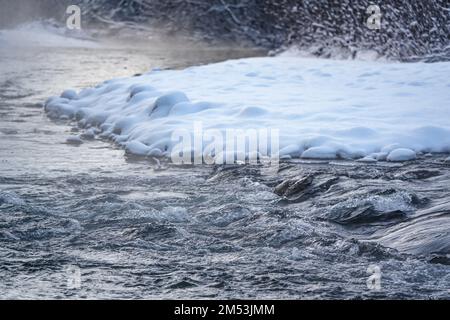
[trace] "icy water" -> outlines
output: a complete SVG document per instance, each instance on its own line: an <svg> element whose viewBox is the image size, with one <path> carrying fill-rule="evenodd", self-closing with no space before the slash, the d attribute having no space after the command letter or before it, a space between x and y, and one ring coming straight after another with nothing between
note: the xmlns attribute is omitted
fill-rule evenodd
<svg viewBox="0 0 450 320"><path fill-rule="evenodd" d="M444 162L446 155L421 156L419 160L403 164L366 164L342 161L294 161L282 164L278 173L262 175L259 167L241 166L215 167L176 167L141 159L131 159L109 141L93 140L76 147L65 143L66 137L76 130L76 123L48 120L41 105L47 98L69 88L80 89L114 77L128 76L147 71L154 67L175 68L257 54L253 52L232 50L193 49L188 53L172 48L147 48L133 51L114 48L0 48L0 298L293 298L402 298L450 298L450 165ZM381 290L368 289L369 266L381 268Z"/></svg>

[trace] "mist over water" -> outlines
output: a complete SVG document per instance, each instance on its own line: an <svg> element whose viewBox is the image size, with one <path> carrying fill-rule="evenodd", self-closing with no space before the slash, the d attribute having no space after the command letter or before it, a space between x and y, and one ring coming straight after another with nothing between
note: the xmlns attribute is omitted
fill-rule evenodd
<svg viewBox="0 0 450 320"><path fill-rule="evenodd" d="M77 1L63 0L13 0L15 1L7 0L0 0L0 28L11 28L23 23L30 22L41 19L48 19L52 18L62 22L65 20L65 10L69 4L76 4Z"/></svg>
<svg viewBox="0 0 450 320"><path fill-rule="evenodd" d="M39 19L52 19L59 25L64 25L67 17L65 10L70 5L77 5L81 8L84 26L97 35L117 36L124 34L128 36L152 37L157 29L162 37L180 37L207 42L213 45L235 45L249 47L257 47L278 52L293 48L301 53L319 57L353 59L364 55L379 58L404 61L416 61L420 60L430 62L450 60L450 9L446 0L420 1L399 1L389 0L379 4L382 17L380 30L371 30L366 26L369 16L366 12L372 2L368 0L348 1L332 0L323 2L288 0L283 1L255 0L233 1L224 2L220 0L206 1L146 0L115 1L105 0L36 0L21 0L15 1L1 0L0 28L11 27Z"/></svg>
<svg viewBox="0 0 450 320"><path fill-rule="evenodd" d="M450 8L447 0L411 1L387 0L378 3L382 17L379 30L373 30L367 27L369 16L366 11L374 1L366 0L351 1L333 0L324 1L272 0L221 0L199 1L155 0L134 0L122 2L105 0L84 0L82 4L87 18L94 23L99 23L114 29L117 24L124 23L138 28L145 27L160 27L168 34L194 35L212 43L224 41L244 45L254 45L273 50L284 50L292 46L312 55L327 58L354 58L368 50L380 57L403 61L448 61L450 57Z"/></svg>

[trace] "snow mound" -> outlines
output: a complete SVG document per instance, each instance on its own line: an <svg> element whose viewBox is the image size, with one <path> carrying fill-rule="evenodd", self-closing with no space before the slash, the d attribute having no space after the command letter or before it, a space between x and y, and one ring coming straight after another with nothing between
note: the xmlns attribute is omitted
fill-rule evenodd
<svg viewBox="0 0 450 320"><path fill-rule="evenodd" d="M398 148L400 149L396 149L389 153L388 157L387 155L387 160L390 161L396 162L403 161L415 160L416 158L416 152L410 149L402 148Z"/></svg>
<svg viewBox="0 0 450 320"><path fill-rule="evenodd" d="M279 129L279 154L281 158L344 159L360 159L364 162L387 161L403 161L415 159L417 153L445 153L450 151L450 63L389 63L358 61L338 61L291 57L272 57L234 60L204 66L192 67L182 70L153 71L136 77L108 80L93 88L86 88L79 93L67 89L61 96L49 98L44 107L49 117L62 118L67 117L77 119L81 128L95 128L100 137L109 138L132 154L147 156L169 156L177 143L170 138L175 130L186 130L194 135L196 123L201 122L204 130L213 129L223 133L228 129ZM203 144L194 145L190 152L204 152L210 142L205 138Z"/></svg>

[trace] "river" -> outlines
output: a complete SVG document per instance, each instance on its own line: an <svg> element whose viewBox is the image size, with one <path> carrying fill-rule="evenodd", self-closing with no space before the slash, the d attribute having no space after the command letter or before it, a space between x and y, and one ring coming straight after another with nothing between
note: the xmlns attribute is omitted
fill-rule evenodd
<svg viewBox="0 0 450 320"><path fill-rule="evenodd" d="M208 166L180 167L127 157L122 150L108 141L98 139L76 146L65 143L67 137L78 129L75 122L47 119L42 104L47 98L68 88L81 89L112 78L130 76L156 68L177 68L261 54L257 51L229 48L194 47L186 51L179 47L150 43L132 51L128 45L82 47L32 46L0 47L0 298L104 298L108 299L179 298L449 298L450 278L449 260L450 246L450 167L444 163L445 156L436 155L405 164L364 164L351 161L290 161L281 164L280 173L262 176L257 168L248 166ZM374 269L381 272L380 290L371 290L366 284ZM298 181L306 177L308 183L289 190L279 186L283 181Z"/></svg>

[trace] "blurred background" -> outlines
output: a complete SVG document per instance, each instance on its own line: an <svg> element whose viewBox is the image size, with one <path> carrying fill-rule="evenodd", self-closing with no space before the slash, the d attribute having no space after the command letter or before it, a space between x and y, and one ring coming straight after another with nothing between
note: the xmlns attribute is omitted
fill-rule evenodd
<svg viewBox="0 0 450 320"><path fill-rule="evenodd" d="M137 31L153 30L157 29L168 35L181 35L187 37L193 37L213 43L237 43L249 46L257 46L277 52L291 47L295 47L317 56L328 57L355 57L359 51L368 50L376 52L379 56L406 61L424 60L429 61L450 60L450 3L445 0L385 0L381 1L359 0L328 0L324 1L300 0L145 0L0 0L0 28L10 27L31 20L52 18L64 24L66 16L65 9L70 4L79 5L83 13L84 27L95 27L114 35L122 32L126 28ZM382 17L380 30L370 30L366 24L369 15L365 12L371 3L380 6Z"/></svg>

